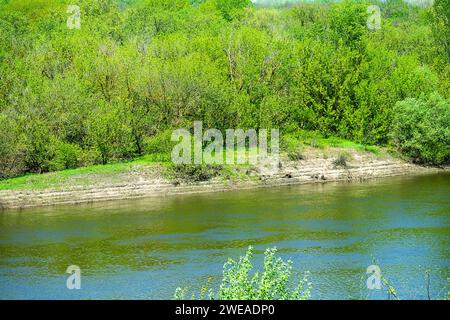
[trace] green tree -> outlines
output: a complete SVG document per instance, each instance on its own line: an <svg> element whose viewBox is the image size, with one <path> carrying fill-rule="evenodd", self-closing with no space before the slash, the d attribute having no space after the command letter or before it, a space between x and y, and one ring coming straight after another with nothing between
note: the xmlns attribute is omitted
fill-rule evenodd
<svg viewBox="0 0 450 320"><path fill-rule="evenodd" d="M224 18L229 21L233 20L235 17L242 9L251 5L251 1L249 0L213 0L216 6L220 11Z"/></svg>
<svg viewBox="0 0 450 320"><path fill-rule="evenodd" d="M422 96L417 99L413 98L409 98L396 104L394 110L394 116L391 135L394 144L402 154L410 158L415 162L438 164L444 164L450 162L450 103L434 92L428 96Z"/></svg>
<svg viewBox="0 0 450 320"><path fill-rule="evenodd" d="M432 9L432 24L433 34L435 38L437 43L442 51L442 52L447 54L448 59L450 59L450 0L435 0Z"/></svg>
<svg viewBox="0 0 450 320"><path fill-rule="evenodd" d="M92 112L89 123L90 123L88 139L87 143L93 146L99 151L101 158L101 162L105 164L112 161L131 159L137 152L133 138L132 130L129 124L129 118L126 112L125 113L120 103L110 104L105 103Z"/></svg>
<svg viewBox="0 0 450 320"><path fill-rule="evenodd" d="M332 33L330 35L334 41L356 49L363 49L364 45L363 41L367 32L367 20L368 16L367 11L367 5L361 2L343 1L333 6L331 11L330 20L330 25Z"/></svg>

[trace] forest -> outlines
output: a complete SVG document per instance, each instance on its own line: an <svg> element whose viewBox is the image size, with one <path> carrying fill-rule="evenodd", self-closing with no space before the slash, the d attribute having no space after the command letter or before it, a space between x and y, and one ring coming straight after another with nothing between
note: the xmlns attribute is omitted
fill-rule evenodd
<svg viewBox="0 0 450 320"><path fill-rule="evenodd" d="M279 128L282 136L300 136L306 132L314 132L326 137L336 136L362 144L386 146L413 162L437 165L449 164L450 158L450 0L435 0L433 6L413 6L401 0L373 1L321 1L274 6L259 5L243 0L0 0L0 180L31 173L40 173L130 160L148 154L170 152L170 134L176 128L192 128L193 121L203 121L204 128L247 128L264 129ZM381 23L379 28L367 28L368 6L376 4L380 8ZM68 20L74 14L67 10L70 4L80 7L80 28L68 28Z"/></svg>

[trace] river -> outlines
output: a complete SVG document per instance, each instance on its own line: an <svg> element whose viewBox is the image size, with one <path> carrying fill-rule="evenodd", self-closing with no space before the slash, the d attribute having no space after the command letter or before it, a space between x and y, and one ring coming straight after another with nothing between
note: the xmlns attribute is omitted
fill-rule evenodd
<svg viewBox="0 0 450 320"><path fill-rule="evenodd" d="M394 286L400 299L445 299L449 290L450 192L450 174L441 174L379 179L360 183L332 183L272 188L98 203L85 205L35 208L0 212L0 299L170 299L177 287L189 287L190 292L195 292L212 277L214 287L218 287L223 265L228 257L239 258L250 244L256 248L255 267L260 268L264 249L276 246L280 256L293 262L294 277L300 277L305 270L310 272L313 299L387 299L385 290L369 290L366 285L366 268L374 262L380 267L382 274ZM72 264L81 268L81 290L66 289L67 269Z"/></svg>

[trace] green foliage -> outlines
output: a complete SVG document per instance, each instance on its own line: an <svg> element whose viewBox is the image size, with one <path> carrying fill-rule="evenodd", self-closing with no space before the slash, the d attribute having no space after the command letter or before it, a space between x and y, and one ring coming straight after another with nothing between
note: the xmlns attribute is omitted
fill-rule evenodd
<svg viewBox="0 0 450 320"><path fill-rule="evenodd" d="M282 150L287 152L287 155L290 160L293 161L303 160L304 158L302 151L302 147L300 139L294 135L290 134L286 134L282 136L282 139L281 144Z"/></svg>
<svg viewBox="0 0 450 320"><path fill-rule="evenodd" d="M411 7L409 6L408 5L406 1L402 0L389 0L387 1L380 1L379 5L381 10L382 16L386 18L393 19L395 20L393 21L399 21L396 19L403 19L408 17L410 13Z"/></svg>
<svg viewBox="0 0 450 320"><path fill-rule="evenodd" d="M297 285L292 283L292 263L289 259L287 262L276 256L277 248L270 248L265 251L264 258L263 271L254 273L252 261L254 254L254 249L250 246L245 256L240 257L238 261L230 259L224 264L222 280L219 289L216 294L211 288L209 292L210 299L227 300L305 300L310 298L311 285L308 281L306 272L303 278ZM185 299L186 289L177 288L174 297L176 299ZM203 288L199 298L202 299L208 289Z"/></svg>
<svg viewBox="0 0 450 320"><path fill-rule="evenodd" d="M128 116L124 111L124 109L114 105L105 105L101 106L91 114L90 123L91 123L89 136L91 140L89 141L100 153L102 163L105 164L111 160L120 160L132 158L137 152L134 142Z"/></svg>
<svg viewBox="0 0 450 320"><path fill-rule="evenodd" d="M49 132L49 128L45 122L40 119L35 119L33 122L29 123L25 137L26 149L25 161L27 166L31 172L38 172L45 171L48 169L52 151L51 141Z"/></svg>
<svg viewBox="0 0 450 320"><path fill-rule="evenodd" d="M218 294L218 300L304 300L310 298L310 285L307 281L306 275L294 288L289 288L292 272L292 263L289 259L286 263L280 258L275 256L277 251L276 248L268 249L265 252L264 264L262 272L256 272L253 276L249 273L253 270L252 260L254 252L250 246L245 256L236 261L230 259L224 266L223 279Z"/></svg>
<svg viewBox="0 0 450 320"><path fill-rule="evenodd" d="M24 142L24 134L17 122L5 114L0 114L0 179L3 179L15 176L24 171L26 167L25 160L26 146Z"/></svg>
<svg viewBox="0 0 450 320"><path fill-rule="evenodd" d="M62 142L58 142L55 146L54 154L53 158L49 163L49 168L51 171L55 171L67 169L73 169L78 167L81 160L82 149L78 145L67 143Z"/></svg>
<svg viewBox="0 0 450 320"><path fill-rule="evenodd" d="M144 150L145 154L151 155L156 157L160 161L169 161L171 156L171 152L173 147L175 143L171 141L172 130L167 130L161 132L154 136L150 137L146 137L144 141Z"/></svg>
<svg viewBox="0 0 450 320"><path fill-rule="evenodd" d="M220 11L224 18L229 21L233 20L234 17L244 8L250 5L252 1L248 0L212 0L214 1L216 6Z"/></svg>
<svg viewBox="0 0 450 320"><path fill-rule="evenodd" d="M367 31L366 25L368 16L367 11L367 4L350 1L344 1L333 6L330 17L331 21L330 27L332 31L331 36L335 38L335 41L340 42L347 46L359 49L362 45L361 42Z"/></svg>
<svg viewBox="0 0 450 320"><path fill-rule="evenodd" d="M450 103L439 95L435 93L428 96L424 95L417 99L413 98L409 98L396 104L394 110L394 116L392 128L392 136L393 142L400 152L411 159L415 162L437 164L444 164L450 162Z"/></svg>
<svg viewBox="0 0 450 320"><path fill-rule="evenodd" d="M396 102L437 91L445 100L450 98L450 67L448 55L448 0L437 0L432 8L412 7L398 1L379 3L383 17L381 30L366 29L367 3L346 1L294 5L272 8L254 6L248 0L160 1L77 0L73 3L81 7L81 29L67 29L67 4L63 1L9 0L0 3L0 180L32 172L44 172L79 166L123 161L149 154L162 161L168 160L168 141L164 137L173 129L191 126L194 120L203 120L205 128L281 128L283 133L311 130L321 135L313 144L335 136L361 144L388 144L394 115L393 109Z"/></svg>
<svg viewBox="0 0 450 320"><path fill-rule="evenodd" d="M431 14L432 14L432 24L433 34L442 51L447 54L447 58L450 59L450 0L434 0L434 2Z"/></svg>

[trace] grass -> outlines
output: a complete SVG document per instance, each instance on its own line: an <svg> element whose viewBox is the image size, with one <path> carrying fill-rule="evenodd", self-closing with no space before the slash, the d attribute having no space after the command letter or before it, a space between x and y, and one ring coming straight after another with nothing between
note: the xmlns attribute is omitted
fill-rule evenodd
<svg viewBox="0 0 450 320"><path fill-rule="evenodd" d="M129 172L128 171L133 167L137 165L148 165L148 166L156 164L153 160L151 156L143 156L143 157L127 162L115 163L103 165L96 165L79 168L41 174L30 174L0 181L0 190L29 190L54 189L59 189L64 187L77 185L80 186L98 183L99 181L103 180L114 181L116 179L120 178L120 174Z"/></svg>
<svg viewBox="0 0 450 320"><path fill-rule="evenodd" d="M305 147L309 147L322 149L333 148L339 148L353 150L361 152L369 152L375 155L380 156L384 155L380 147L362 144L341 138L337 137L324 137L319 134L312 131L299 131L294 134L289 134L284 137L282 145L284 149L290 151L295 150L299 148Z"/></svg>

